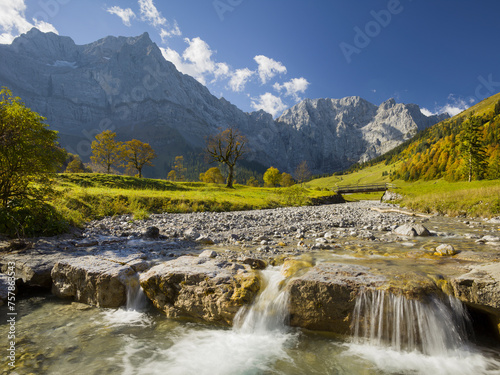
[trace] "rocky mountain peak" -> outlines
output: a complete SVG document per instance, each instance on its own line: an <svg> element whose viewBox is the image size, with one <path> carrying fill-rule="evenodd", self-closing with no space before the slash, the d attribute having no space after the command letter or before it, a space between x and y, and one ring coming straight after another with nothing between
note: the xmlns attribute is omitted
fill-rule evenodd
<svg viewBox="0 0 500 375"><path fill-rule="evenodd" d="M248 138L250 151L247 156L250 162L276 166L282 171L292 172L304 159L314 173L328 173L349 167L353 163L377 156L404 141L420 130L437 122L439 118L424 116L417 106L397 103L391 98L378 107L356 95L339 99L306 99L287 110L275 121L270 114L263 111L245 113L223 98L215 98L207 88L190 76L180 73L171 62L165 60L160 50L147 33L134 37L107 37L86 45L76 45L71 38L32 29L14 40L12 45L0 45L0 86L7 86L31 108L44 116L53 129L58 130L63 147L87 160L90 155L90 145L96 134L106 129L114 130L120 140L137 139L151 144L159 156L155 162L156 168L147 173L150 177L165 177L175 156L200 153L205 144L205 138L222 128L237 127Z"/></svg>

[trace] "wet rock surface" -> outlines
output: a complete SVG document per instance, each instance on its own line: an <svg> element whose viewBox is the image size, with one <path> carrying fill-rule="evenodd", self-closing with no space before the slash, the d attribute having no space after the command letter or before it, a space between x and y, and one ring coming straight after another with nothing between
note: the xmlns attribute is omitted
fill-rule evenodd
<svg viewBox="0 0 500 375"><path fill-rule="evenodd" d="M256 272L240 264L215 260L208 257L194 257L184 256L172 261L163 263L152 268L140 276L140 282L144 292L157 308L163 311L170 318L190 318L223 325L231 325L234 317L238 311L243 305L251 303L260 289L260 280Z"/></svg>
<svg viewBox="0 0 500 375"><path fill-rule="evenodd" d="M70 298L76 301L99 307L120 307L126 303L127 294L127 290L126 286L137 272L129 266L106 260L93 256L82 256L84 257L72 258L58 261L53 268L51 272L52 282L53 280L52 290L53 294L62 298Z"/></svg>
<svg viewBox="0 0 500 375"><path fill-rule="evenodd" d="M288 285L290 293L290 312L291 316L290 323L293 326L301 327L313 330L328 331L346 335L350 330L351 316L355 303L355 299L363 288L375 288L380 286L387 280L384 276L372 274L368 267L333 263L323 263L311 268L302 276L292 279Z"/></svg>
<svg viewBox="0 0 500 375"><path fill-rule="evenodd" d="M171 317L183 317L226 325L230 325L239 307L252 301L258 291L258 271L269 265L280 265L284 263L291 293L291 324L312 329L346 332L354 299L361 288L382 288L418 300L426 293L455 295L471 307L482 308L495 319L500 316L500 280L493 271L500 262L499 225L490 220L463 221L441 217L420 218L388 210L397 206L370 201L332 205L221 213L163 214L153 215L147 220L135 221L129 216L107 218L89 223L83 232L72 236L32 239L30 245L15 250L7 246L1 247L0 268L5 273L8 262L14 262L19 289L34 287L54 288L55 294L97 306L117 306L124 303L124 284L115 270L127 269L126 275L139 274L146 293L156 306ZM98 293L110 293L108 297L96 297Z"/></svg>

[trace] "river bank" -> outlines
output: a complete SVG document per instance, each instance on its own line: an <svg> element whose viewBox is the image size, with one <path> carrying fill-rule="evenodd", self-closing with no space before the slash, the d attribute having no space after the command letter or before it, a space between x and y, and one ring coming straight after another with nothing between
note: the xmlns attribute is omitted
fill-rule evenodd
<svg viewBox="0 0 500 375"><path fill-rule="evenodd" d="M288 325L349 336L352 332L354 311L357 301L366 289L381 290L394 296L426 303L431 295L443 300L449 295L463 302L471 315L474 328L484 340L493 343L498 342L498 324L500 320L500 251L499 224L497 219L468 221L440 216L421 217L399 212L397 206L370 201L346 204L221 213L164 214L151 215L147 220L133 221L130 216L121 216L90 222L82 232L55 238L38 238L27 248L1 253L0 262L3 271L9 264L14 264L20 295L42 289L67 300L113 309L127 305L130 289L140 283L151 304L167 317L214 324L218 326L233 326L236 314L244 306L249 306L265 286L259 270L274 265L284 265L285 280L282 284L289 294L287 319Z"/></svg>

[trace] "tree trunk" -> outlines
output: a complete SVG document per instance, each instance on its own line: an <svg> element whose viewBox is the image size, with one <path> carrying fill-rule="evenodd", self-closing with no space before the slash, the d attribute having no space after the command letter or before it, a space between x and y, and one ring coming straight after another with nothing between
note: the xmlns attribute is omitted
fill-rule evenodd
<svg viewBox="0 0 500 375"><path fill-rule="evenodd" d="M228 174L227 183L226 187L229 188L233 188L233 172L234 166L232 166L228 165L229 172Z"/></svg>

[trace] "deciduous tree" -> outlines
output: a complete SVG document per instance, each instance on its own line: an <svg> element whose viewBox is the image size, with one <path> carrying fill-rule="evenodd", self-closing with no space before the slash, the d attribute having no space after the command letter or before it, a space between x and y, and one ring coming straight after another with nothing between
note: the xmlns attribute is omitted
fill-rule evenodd
<svg viewBox="0 0 500 375"><path fill-rule="evenodd" d="M122 147L122 158L127 164L128 168L135 168L139 174L139 178L142 178L142 170L144 166L153 166L151 160L157 157L157 156L152 147L147 143L135 139L126 142Z"/></svg>
<svg viewBox="0 0 500 375"><path fill-rule="evenodd" d="M91 144L92 153L91 160L95 163L101 165L106 168L108 174L109 172L110 174L112 166L120 167L123 156L123 143L115 140L116 136L116 133L109 130L106 130L97 135L95 140Z"/></svg>
<svg viewBox="0 0 500 375"><path fill-rule="evenodd" d="M20 98L13 96L11 91L3 87L0 93L0 206L6 209L13 200L32 199L41 200L50 184L49 174L56 172L65 160L65 153L57 144L57 132L48 129L48 125L44 123L45 119L37 113L27 108Z"/></svg>
<svg viewBox="0 0 500 375"><path fill-rule="evenodd" d="M302 184L310 179L311 175L311 173L309 169L306 161L302 161L296 169L294 173L296 181L301 184Z"/></svg>
<svg viewBox="0 0 500 375"><path fill-rule="evenodd" d="M289 174L285 172L281 174L281 186L286 187L290 187L294 185L295 183L292 176Z"/></svg>
<svg viewBox="0 0 500 375"><path fill-rule="evenodd" d="M217 167L213 167L209 169L204 173L200 174L200 180L206 183L210 183L223 184L224 182L224 178L219 168Z"/></svg>
<svg viewBox="0 0 500 375"><path fill-rule="evenodd" d="M271 167L267 169L267 170L264 174L263 178L265 183L265 186L270 187L275 187L279 185L281 181L281 175L278 169L274 167Z"/></svg>
<svg viewBox="0 0 500 375"><path fill-rule="evenodd" d="M227 188L233 188L234 176L234 168L238 160L245 154L247 141L245 137L237 130L233 128L229 128L209 138L208 137L206 151L210 162L218 162L224 164L228 167Z"/></svg>

